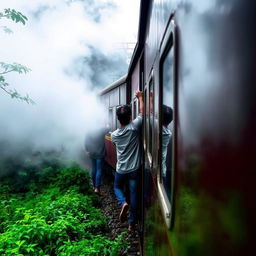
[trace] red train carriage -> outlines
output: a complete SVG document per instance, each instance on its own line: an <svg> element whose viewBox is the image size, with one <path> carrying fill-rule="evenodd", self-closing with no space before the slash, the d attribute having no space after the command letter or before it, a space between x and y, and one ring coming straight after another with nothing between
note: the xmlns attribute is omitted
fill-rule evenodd
<svg viewBox="0 0 256 256"><path fill-rule="evenodd" d="M118 125L115 118L115 109L120 104L131 103L133 108L133 119L137 114L138 105L133 96L136 89L144 90L145 111L142 138L144 152L141 190L142 211L139 229L143 232L142 251L144 255L215 255L255 255L256 245L254 238L256 209L255 205L256 149L256 93L256 32L255 28L256 2L252 0L243 0L225 1L160 0L156 1L141 1L140 22L138 40L128 72L127 77L122 78L101 93L108 110L113 129ZM108 162L115 166L115 153L109 144Z"/></svg>

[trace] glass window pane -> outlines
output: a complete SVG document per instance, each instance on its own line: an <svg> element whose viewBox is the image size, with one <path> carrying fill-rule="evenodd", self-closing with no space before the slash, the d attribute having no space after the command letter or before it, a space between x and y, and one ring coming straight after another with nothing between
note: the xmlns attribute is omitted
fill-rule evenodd
<svg viewBox="0 0 256 256"><path fill-rule="evenodd" d="M109 109L109 117L108 115L109 124L112 132L114 129L113 125L114 127L113 122L113 109L111 109L113 108Z"/></svg>
<svg viewBox="0 0 256 256"><path fill-rule="evenodd" d="M144 103L145 115L146 119L144 123L144 135L145 133L144 140L144 149L146 153L146 149L147 145L146 142L148 138L148 132L147 128L148 118L147 101L147 89L145 89L144 92Z"/></svg>
<svg viewBox="0 0 256 256"><path fill-rule="evenodd" d="M153 145L153 133L154 117L154 111L153 96L154 88L153 79L151 79L149 86L149 152L152 157Z"/></svg>
<svg viewBox="0 0 256 256"><path fill-rule="evenodd" d="M165 57L163 62L162 71L162 96L163 94L162 101L162 157L161 180L165 189L167 196L171 202L171 188L173 173L173 158L172 154L173 142L172 144L173 138L173 95L173 52L172 47Z"/></svg>

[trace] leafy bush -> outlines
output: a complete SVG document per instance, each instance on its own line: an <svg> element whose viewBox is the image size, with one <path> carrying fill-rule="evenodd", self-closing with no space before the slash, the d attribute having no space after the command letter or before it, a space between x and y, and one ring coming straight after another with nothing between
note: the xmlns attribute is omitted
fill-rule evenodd
<svg viewBox="0 0 256 256"><path fill-rule="evenodd" d="M83 171L76 165L71 166L73 167L65 168L61 169L57 176L56 177L56 186L58 186L61 190L65 190L73 186L75 186L79 187L79 192L85 193L89 193L93 191L90 187L89 179L89 175L88 172Z"/></svg>
<svg viewBox="0 0 256 256"><path fill-rule="evenodd" d="M65 242L63 246L59 247L58 252L60 256L78 256L82 255L101 256L108 256L106 255L116 256L120 255L120 248L122 248L121 244L123 241L123 237L122 235L117 238L113 241L111 241L100 235L95 235L92 240L88 240L88 239L77 242L72 243L71 241Z"/></svg>
<svg viewBox="0 0 256 256"><path fill-rule="evenodd" d="M103 235L107 228L106 222L105 218L97 207L99 202L89 185L89 174L77 166L73 166L64 168L55 168L49 167L37 172L30 176L31 183L26 184L26 194L23 189L18 190L12 187L17 184L11 181L10 177L0 183L0 255L4 255L8 256L15 255L91 255L117 255L124 245L121 241L123 237L118 237L114 242ZM26 171L22 170L24 176L29 175ZM21 170L17 175L21 175Z"/></svg>

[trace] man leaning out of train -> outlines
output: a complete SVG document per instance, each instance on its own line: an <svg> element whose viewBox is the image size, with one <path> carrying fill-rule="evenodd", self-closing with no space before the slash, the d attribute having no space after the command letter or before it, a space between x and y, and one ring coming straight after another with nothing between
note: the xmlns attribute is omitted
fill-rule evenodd
<svg viewBox="0 0 256 256"><path fill-rule="evenodd" d="M128 221L129 225L128 229L131 231L134 230L135 225L137 221L137 182L138 174L141 164L141 156L140 133L140 129L142 125L142 120L144 108L143 99L143 94L141 91L137 91L135 94L139 101L139 114L137 118L132 121L131 108L129 105L124 105L118 108L116 112L117 117L121 125L121 127L116 130L111 134L111 138L116 147L117 157L116 171L115 176L114 187L114 191L119 204L121 205L121 210L119 218L121 222L126 221L127 217L127 213L128 209L129 211ZM125 196L124 189L125 182L129 184L130 201L128 202Z"/></svg>

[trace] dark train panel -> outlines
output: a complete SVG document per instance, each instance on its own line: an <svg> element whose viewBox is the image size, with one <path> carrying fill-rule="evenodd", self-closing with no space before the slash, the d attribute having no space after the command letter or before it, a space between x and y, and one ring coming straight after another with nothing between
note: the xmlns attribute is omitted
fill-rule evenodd
<svg viewBox="0 0 256 256"><path fill-rule="evenodd" d="M138 105L133 95L138 88L144 91L145 112L142 133L142 142L144 150L141 190L142 212L139 226L143 235L142 250L144 255L250 255L255 253L254 231L256 227L254 189L256 165L255 161L256 151L256 137L254 133L256 126L256 102L255 98L256 84L256 32L254 28L256 13L256 3L252 1L235 0L231 1L170 1L160 0L158 1L141 1L141 7L138 40L126 78L126 103L132 104L134 119L138 113Z"/></svg>

